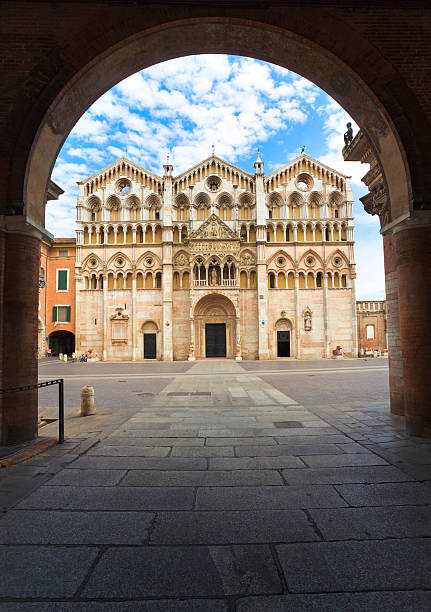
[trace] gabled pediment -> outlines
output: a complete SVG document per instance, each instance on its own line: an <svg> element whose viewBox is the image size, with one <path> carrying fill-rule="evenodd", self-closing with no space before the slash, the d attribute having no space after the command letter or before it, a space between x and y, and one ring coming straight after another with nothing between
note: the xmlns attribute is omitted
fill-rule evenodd
<svg viewBox="0 0 431 612"><path fill-rule="evenodd" d="M216 215L212 214L201 226L190 235L190 240L199 240L203 239L205 240L209 239L230 240L239 240L239 236L233 231Z"/></svg>
<svg viewBox="0 0 431 612"><path fill-rule="evenodd" d="M203 160L197 164L174 177L174 182L180 181L185 178L200 170L209 168L210 172L219 175L218 169L223 168L227 171L228 170L234 175L253 180L254 176L220 157L213 155Z"/></svg>
<svg viewBox="0 0 431 612"><path fill-rule="evenodd" d="M109 173L109 171L118 170L119 174L123 174L124 176L128 176L128 173L132 170L138 173L142 173L158 181L162 181L162 178L140 166L134 162L125 157L121 157L107 166L99 170L95 173L84 179L78 182L78 184L86 184L86 183Z"/></svg>
<svg viewBox="0 0 431 612"><path fill-rule="evenodd" d="M322 173L330 173L343 179L350 178L342 173L330 167L316 159L304 153L299 156L288 163L278 168L269 174L265 176L266 183L276 176L291 169L295 171L295 173L308 172L315 174L319 171Z"/></svg>

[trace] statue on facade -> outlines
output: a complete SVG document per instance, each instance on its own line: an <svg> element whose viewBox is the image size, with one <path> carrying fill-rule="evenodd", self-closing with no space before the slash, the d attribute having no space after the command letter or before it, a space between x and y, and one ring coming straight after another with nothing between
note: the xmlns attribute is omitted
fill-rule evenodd
<svg viewBox="0 0 431 612"><path fill-rule="evenodd" d="M213 267L211 271L211 285L215 286L216 284L217 286L217 271L215 267Z"/></svg>
<svg viewBox="0 0 431 612"><path fill-rule="evenodd" d="M304 327L305 331L311 331L312 327L312 322L311 313L310 311L306 311L304 314Z"/></svg>
<svg viewBox="0 0 431 612"><path fill-rule="evenodd" d="M349 122L345 125L347 125L347 130L344 134L344 141L346 146L350 145L353 140L353 131L351 126L352 126L351 122Z"/></svg>

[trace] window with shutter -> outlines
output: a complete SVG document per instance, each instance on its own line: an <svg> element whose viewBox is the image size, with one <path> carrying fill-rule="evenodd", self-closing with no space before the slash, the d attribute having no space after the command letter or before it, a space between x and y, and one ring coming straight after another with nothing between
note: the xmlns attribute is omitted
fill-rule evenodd
<svg viewBox="0 0 431 612"><path fill-rule="evenodd" d="M70 321L70 306L57 306L57 322L65 323Z"/></svg>
<svg viewBox="0 0 431 612"><path fill-rule="evenodd" d="M68 270L65 270L57 269L57 291L67 291L68 289Z"/></svg>
<svg viewBox="0 0 431 612"><path fill-rule="evenodd" d="M53 308L53 319L52 317L53 322L56 322L57 320L57 308L55 305Z"/></svg>

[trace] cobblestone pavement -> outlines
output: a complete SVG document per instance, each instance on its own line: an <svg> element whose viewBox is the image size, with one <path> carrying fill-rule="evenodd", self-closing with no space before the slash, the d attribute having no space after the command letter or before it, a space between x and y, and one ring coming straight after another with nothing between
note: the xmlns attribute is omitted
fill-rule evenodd
<svg viewBox="0 0 431 612"><path fill-rule="evenodd" d="M292 367L265 363L259 368L228 361L204 361L178 371L172 368L157 372L150 391L143 391L143 379L133 380L137 405L122 414L122 421L98 419L103 436L92 437L75 429L75 438L0 474L1 517L0 522L0 612L68 610L85 611L220 611L265 612L323 610L430 611L431 602L431 441L409 438L388 414L386 390L377 388L372 377L380 377L381 363L332 365ZM15 488L25 480L29 485L16 497ZM336 389L334 401L326 401ZM318 370L327 370L324 379Z"/></svg>

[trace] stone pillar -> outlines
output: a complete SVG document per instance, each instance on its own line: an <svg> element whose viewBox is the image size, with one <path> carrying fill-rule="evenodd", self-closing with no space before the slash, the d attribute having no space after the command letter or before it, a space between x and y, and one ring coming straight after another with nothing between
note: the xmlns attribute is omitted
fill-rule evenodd
<svg viewBox="0 0 431 612"><path fill-rule="evenodd" d="M300 337L301 329L300 312L299 289L299 273L295 270L295 358L300 360Z"/></svg>
<svg viewBox="0 0 431 612"><path fill-rule="evenodd" d="M173 269L172 260L173 256L172 209L172 201L173 193L172 176L173 168L168 159L167 163L164 166L163 218L163 265L162 288L162 319L163 323L162 340L162 359L165 361L173 361L173 355Z"/></svg>
<svg viewBox="0 0 431 612"><path fill-rule="evenodd" d="M430 239L431 225L422 225L418 227L415 223L419 219L414 219L410 227L402 226L394 230L394 242L396 252L401 344L402 350L404 393L404 410L407 432L416 436L431 437L431 395L429 382L431 367L431 257Z"/></svg>
<svg viewBox="0 0 431 612"><path fill-rule="evenodd" d="M356 275L357 274L353 273L351 279L351 292L352 314L352 357L354 358L358 356L358 329L357 322L356 299Z"/></svg>
<svg viewBox="0 0 431 612"><path fill-rule="evenodd" d="M398 297L398 283L397 262L394 236L386 233L383 237L385 275L386 302L388 333L389 382L390 392L390 405L392 413L398 415L404 415L403 361L401 347L400 320Z"/></svg>
<svg viewBox="0 0 431 612"><path fill-rule="evenodd" d="M268 330L269 326L267 316L267 307L268 285L266 260L265 249L265 244L262 237L266 236L266 227L257 227L257 284L258 312L258 355L260 360L269 359L268 340Z"/></svg>
<svg viewBox="0 0 431 612"><path fill-rule="evenodd" d="M44 232L34 228L21 217L6 217L1 225L7 228L0 231L0 262L1 266L0 283L0 325L1 358L0 388L6 388L38 383L37 343L38 337L38 285L40 261L40 242ZM38 436L38 391L33 390L7 394L0 397L0 445L10 445L30 441Z"/></svg>
<svg viewBox="0 0 431 612"><path fill-rule="evenodd" d="M326 271L323 275L323 312L324 334L324 358L330 358L329 337L329 332L328 327L329 323L328 318L328 281L327 274ZM355 302L353 306L356 306Z"/></svg>
<svg viewBox="0 0 431 612"><path fill-rule="evenodd" d="M132 361L136 361L137 357L137 331L136 308L136 277L134 274L132 281L132 319L131 323L132 329ZM162 280L163 283L163 277Z"/></svg>
<svg viewBox="0 0 431 612"><path fill-rule="evenodd" d="M107 301L108 295L107 291L108 289L108 275L106 269L104 269L104 277L105 281L103 285L103 361L106 361L107 357L108 341L108 299Z"/></svg>

